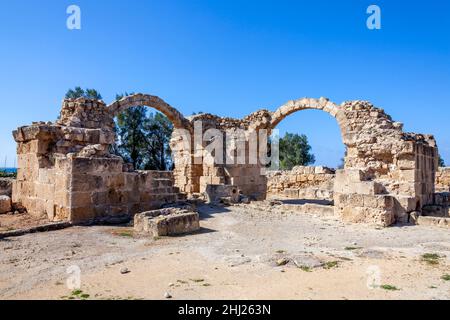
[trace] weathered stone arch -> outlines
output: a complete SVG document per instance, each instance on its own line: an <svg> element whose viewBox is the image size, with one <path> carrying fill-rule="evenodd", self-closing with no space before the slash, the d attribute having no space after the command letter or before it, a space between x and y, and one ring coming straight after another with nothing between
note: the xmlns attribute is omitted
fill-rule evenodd
<svg viewBox="0 0 450 320"><path fill-rule="evenodd" d="M179 198L181 191L189 194L203 191L209 184L230 184L239 188L243 193L258 198L265 198L267 186L265 174L266 168L261 162L243 164L208 165L194 152L192 134L195 121L201 120L203 129L215 128L224 133L244 130L246 137L261 129L271 130L290 114L307 109L323 110L335 118L341 130L343 143L347 146L344 170L337 170L334 185L335 212L345 220L389 225L395 221L406 221L411 214L426 205L434 203L435 175L438 165L438 150L433 136L403 132L403 124L395 121L381 109L365 101L349 101L338 105L324 98L316 99L307 98L290 101L274 112L259 110L242 119L233 119L204 114L186 118L177 110L156 96L135 94L106 106L104 101L82 98L64 100L59 118L55 123L34 123L30 126L20 127L13 133L18 145L18 178L13 189L13 201L22 204L31 212L37 215L45 214L52 220L82 221L120 213L129 215ZM114 117L121 112L133 106L146 106L154 108L167 116L176 129L170 145L177 145L176 158L187 161L178 161L173 175L176 188L172 183L172 173L162 172L141 172L132 170L123 160L110 152L110 146L115 142ZM181 131L187 131L188 141L181 141ZM202 140L200 152L207 142Z"/></svg>
<svg viewBox="0 0 450 320"><path fill-rule="evenodd" d="M171 106L159 97L146 94L137 93L123 98L107 106L108 109L112 117L114 117L129 108L137 106L145 106L153 108L157 110L166 116L173 124L175 128L180 129L187 129L190 127L190 123L186 119L178 110Z"/></svg>
<svg viewBox="0 0 450 320"><path fill-rule="evenodd" d="M301 110L311 109L322 110L329 113L331 115L336 118L341 111L341 107L325 98L316 99L312 98L303 98L296 100L291 100L279 108L273 113L271 121L271 125L274 129L282 120L291 114Z"/></svg>
<svg viewBox="0 0 450 320"><path fill-rule="evenodd" d="M137 106L145 106L153 108L165 115L172 123L174 127L170 143L175 167L173 171L173 175L175 180L175 185L182 191L188 193L198 191L197 185L194 181L196 180L194 166L192 163L192 155L193 141L191 140L193 127L190 121L183 116L177 109L171 106L162 99L156 96L138 93L123 98L107 106L109 112L112 118L129 108ZM185 141L187 139L192 141Z"/></svg>
<svg viewBox="0 0 450 320"><path fill-rule="evenodd" d="M292 100L280 107L272 114L271 123L271 129L273 129L284 119L290 115L299 111L308 109L321 110L326 112L335 118L340 128L344 144L346 143L346 132L348 122L343 109L342 105L338 105L332 102L325 98L316 99L312 98L304 98L296 100Z"/></svg>
<svg viewBox="0 0 450 320"><path fill-rule="evenodd" d="M337 171L334 187L335 207L336 212L346 220L361 222L371 222L375 221L380 224L388 225L396 221L405 221L410 213L425 205L433 202L434 184L434 177L437 166L437 152L436 143L433 136L407 133L403 132L403 124L395 121L381 109L375 107L367 101L349 101L338 105L325 98L315 99L304 98L297 100L293 100L282 106L272 114L271 129L275 128L284 118L297 111L308 109L314 109L326 111L335 118L340 128L343 142L347 148L345 159L345 169Z"/></svg>

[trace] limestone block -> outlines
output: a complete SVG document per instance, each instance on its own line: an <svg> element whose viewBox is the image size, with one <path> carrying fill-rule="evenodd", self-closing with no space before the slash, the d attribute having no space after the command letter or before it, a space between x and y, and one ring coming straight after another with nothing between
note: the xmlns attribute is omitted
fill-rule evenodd
<svg viewBox="0 0 450 320"><path fill-rule="evenodd" d="M13 182L16 180L9 178L0 178L0 196L4 195L9 196L13 195L12 194Z"/></svg>
<svg viewBox="0 0 450 320"><path fill-rule="evenodd" d="M76 207L87 207L92 206L92 193L89 191L85 192L75 192L71 194L71 206Z"/></svg>
<svg viewBox="0 0 450 320"><path fill-rule="evenodd" d="M4 214L9 212L12 210L11 205L11 199L9 196L3 195L1 196L0 197L0 214Z"/></svg>
<svg viewBox="0 0 450 320"><path fill-rule="evenodd" d="M288 198L293 199L298 199L299 197L299 189L289 188L288 188L283 191L283 195Z"/></svg>
<svg viewBox="0 0 450 320"><path fill-rule="evenodd" d="M407 212L412 212L417 210L418 209L420 210L420 208L417 208L416 209L417 201L415 197L400 196L396 196L396 201L401 208Z"/></svg>
<svg viewBox="0 0 450 320"><path fill-rule="evenodd" d="M235 203L239 202L239 190L237 186L231 185L219 185L207 184L206 189L207 201L211 203L211 202L215 202L220 200L220 198L230 197L232 202L236 202Z"/></svg>
<svg viewBox="0 0 450 320"><path fill-rule="evenodd" d="M178 235L193 232L199 230L200 226L198 213L186 210L183 210L175 208L168 208L136 214L134 218L134 230L139 233L147 234L153 237Z"/></svg>

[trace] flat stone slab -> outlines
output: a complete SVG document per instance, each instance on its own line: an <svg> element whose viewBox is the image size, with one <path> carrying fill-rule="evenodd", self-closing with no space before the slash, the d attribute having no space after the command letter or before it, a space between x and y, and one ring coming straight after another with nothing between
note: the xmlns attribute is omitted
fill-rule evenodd
<svg viewBox="0 0 450 320"><path fill-rule="evenodd" d="M445 228L450 228L450 218L443 217L423 216L419 216L416 221L417 226L418 225L433 226Z"/></svg>
<svg viewBox="0 0 450 320"><path fill-rule="evenodd" d="M166 236L170 236L195 232L200 229L199 219L199 215L197 212L176 208L164 208L166 209L155 210L136 214L134 218L134 230L138 233L147 234L153 237Z"/></svg>

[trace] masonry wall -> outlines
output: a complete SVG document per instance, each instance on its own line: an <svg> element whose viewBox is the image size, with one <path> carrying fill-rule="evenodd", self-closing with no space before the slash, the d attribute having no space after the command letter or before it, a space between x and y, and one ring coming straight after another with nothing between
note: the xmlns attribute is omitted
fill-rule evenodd
<svg viewBox="0 0 450 320"><path fill-rule="evenodd" d="M436 172L436 177L435 182L436 188L436 192L450 192L450 167L440 167Z"/></svg>
<svg viewBox="0 0 450 320"><path fill-rule="evenodd" d="M335 170L324 167L302 166L295 166L292 170L284 171L267 171L267 196L271 198L301 199L316 200L324 200L333 201L333 194L335 174Z"/></svg>
<svg viewBox="0 0 450 320"><path fill-rule="evenodd" d="M0 196L7 196L11 197L12 193L12 186L15 180L14 178L0 178Z"/></svg>
<svg viewBox="0 0 450 320"><path fill-rule="evenodd" d="M18 176L13 188L13 201L20 202L33 214L46 215L53 220L67 220L78 221L110 215L129 214L171 201L180 196L179 191L188 193L204 192L209 184L228 184L237 186L244 194L260 199L266 198L268 178L264 173L266 166L259 157L255 163L249 161L249 153L245 154L245 165L238 162L215 163L206 161L208 145L217 140L225 146L223 157L239 158L239 148L228 149L227 135L231 133L236 146L244 142L246 153L251 149L247 142L249 137L261 129L272 131L281 120L295 112L306 109L323 110L335 118L341 129L342 138L347 150L344 169L337 171L334 179L333 196L336 214L346 221L370 223L387 226L396 221L405 221L412 212L434 202L435 180L445 187L446 173L439 172L436 178L438 151L433 136L403 132L403 125L392 120L384 111L364 101L352 101L337 105L324 98L318 99L307 98L290 101L274 112L260 110L242 119L224 118L207 114L184 118L179 112L157 97L137 94L115 102L108 106L101 101L80 98L64 100L59 120L54 123L34 123L29 126L19 128L13 133L18 145ZM171 142L176 167L173 174L145 173L133 171L118 157L112 154L110 147L115 143L114 116L130 107L144 105L153 107L167 115L177 129L186 130L192 134L197 120L202 122L201 134L215 129L220 135L202 139L199 143L199 154L195 147L198 142L191 140L186 147L180 140L182 135L173 134ZM300 195L303 185L297 185L297 175L294 183L286 189L283 182L274 177L269 183L270 192L292 189L290 196ZM258 139L258 145L268 142ZM316 183L314 177L310 183Z"/></svg>
<svg viewBox="0 0 450 320"><path fill-rule="evenodd" d="M59 120L54 123L37 122L32 125L18 128L13 134L18 144L18 169L17 178L13 185L13 202L24 205L30 214L37 216L45 216L54 221L68 220L74 222L79 222L108 216L129 215L142 211L158 208L165 203L176 201L179 197L179 189L174 187L173 173L152 171L143 172L130 170L120 157L110 154L108 149L115 141L112 118L104 103L81 98L64 100Z"/></svg>
<svg viewBox="0 0 450 320"><path fill-rule="evenodd" d="M122 159L100 158L77 158L71 160L72 171L70 194L70 213L69 220L76 222L107 217L128 215L160 208L164 204L178 201L178 189L173 186L174 181L172 172L160 171L138 171L126 172Z"/></svg>

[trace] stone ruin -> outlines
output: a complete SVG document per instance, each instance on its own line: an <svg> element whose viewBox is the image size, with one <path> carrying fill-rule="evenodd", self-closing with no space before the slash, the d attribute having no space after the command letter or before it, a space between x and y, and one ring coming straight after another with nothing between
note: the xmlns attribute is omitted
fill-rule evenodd
<svg viewBox="0 0 450 320"><path fill-rule="evenodd" d="M334 202L334 214L345 221L367 223L388 226L396 222L406 222L420 214L425 207L436 204L436 199L443 199L435 191L449 191L449 170L438 169L438 151L434 136L402 132L403 124L394 121L384 111L364 101L352 101L337 105L327 99L302 99L290 101L274 112L260 110L242 119L224 118L209 114L200 114L186 118L178 111L156 96L136 94L107 105L102 101L81 98L64 100L59 119L53 123L38 122L17 129L13 134L18 146L18 174L13 186L12 202L21 204L33 215L44 215L53 221L85 222L111 216L127 216L159 209L163 206L209 190L214 186L231 186L238 189L240 194L255 200L262 200L272 196L320 198ZM270 132L285 118L291 114L306 109L323 110L335 118L340 128L343 142L347 149L344 169L334 171L326 168L297 168L291 172L266 173L266 166L260 163L232 164L219 164L205 160L210 142L207 138L198 145L192 140L187 142L182 132L193 133L196 122L201 121L203 133L212 128L224 133L245 131L245 138L236 134L236 142L245 144L249 153L248 137L263 128ZM174 172L136 171L121 158L111 153L111 147L115 142L114 117L132 106L149 106L166 115L175 127L170 143L175 166ZM238 157L237 152L232 151L223 156Z"/></svg>
<svg viewBox="0 0 450 320"><path fill-rule="evenodd" d="M199 214L191 209L183 208L163 208L165 209L154 210L146 212L135 214L134 219L134 231L139 234L150 235L151 237L172 236L194 232L200 230L199 218Z"/></svg>

